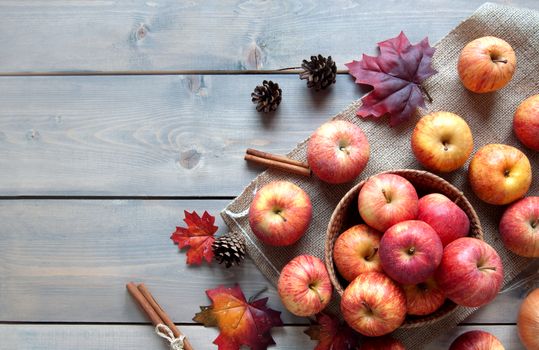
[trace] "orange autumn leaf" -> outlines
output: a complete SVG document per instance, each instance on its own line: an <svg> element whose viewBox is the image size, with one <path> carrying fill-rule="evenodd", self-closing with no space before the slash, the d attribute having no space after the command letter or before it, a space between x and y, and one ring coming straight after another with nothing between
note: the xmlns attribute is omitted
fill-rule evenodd
<svg viewBox="0 0 539 350"><path fill-rule="evenodd" d="M216 218L205 211L201 218L195 211L191 213L184 211L185 216L184 221L187 225L187 227L176 227L176 231L170 236L174 243L178 244L179 248L189 247L187 254L187 264L201 264L204 258L209 264L214 256L212 249L212 245L215 239L214 235L218 228L214 223Z"/></svg>
<svg viewBox="0 0 539 350"><path fill-rule="evenodd" d="M219 350L239 350L242 345L246 345L253 350L265 350L270 345L276 344L271 335L272 327L283 325L280 316L280 312L271 309L266 306L267 298L247 302L241 289L237 283L234 287L228 288L221 286L215 289L207 290L206 293L212 302L211 306L201 306L201 312L197 313L193 319L196 322L202 323L205 327L216 326L220 329L220 333L213 343L217 345Z"/></svg>

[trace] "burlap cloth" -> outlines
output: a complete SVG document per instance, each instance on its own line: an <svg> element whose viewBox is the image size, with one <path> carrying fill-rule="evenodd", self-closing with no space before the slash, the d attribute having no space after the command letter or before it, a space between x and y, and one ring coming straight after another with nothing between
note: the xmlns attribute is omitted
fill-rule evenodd
<svg viewBox="0 0 539 350"><path fill-rule="evenodd" d="M360 119L355 113L361 101L356 101L334 117L353 122L365 131L371 146L371 157L366 168L355 182L343 185L329 185L319 181L316 177L306 178L271 170L265 171L249 184L241 194L224 209L221 215L231 230L242 232L246 236L248 253L263 274L276 286L281 268L296 255L311 254L323 259L326 228L336 204L352 185L371 175L388 169L407 168L423 169L412 153L410 143L411 132L420 115L441 110L453 112L463 117L471 127L474 137L474 152L484 144L499 143L513 145L524 151L530 160L534 177L529 195L539 195L539 153L524 149L512 132L512 117L516 108L523 99L539 92L539 12L486 3L439 42L433 58L433 66L439 73L430 78L424 85L434 100L413 119L395 128L391 128L386 118L380 120ZM313 205L313 219L305 236L292 246L277 248L264 245L253 235L248 223L248 208L257 189L273 180L288 180L298 185L309 194ZM487 94L475 94L466 90L459 80L456 68L459 53L465 44L474 39L489 35L497 36L507 41L514 48L517 58L517 70L509 85L499 91ZM499 238L497 226L504 208L485 204L473 194L466 179L467 165L461 169L444 177L463 191L478 213L485 233L485 238L501 255L505 269L505 285L528 265L529 260L518 257L505 249ZM452 315L431 325L415 329L399 329L393 335L403 341L408 349L420 349L444 331L455 326L476 310L471 308L459 307ZM306 140L297 145L289 154L291 158L306 161ZM331 310L338 310L338 300L334 300ZM349 79L346 75L338 79Z"/></svg>

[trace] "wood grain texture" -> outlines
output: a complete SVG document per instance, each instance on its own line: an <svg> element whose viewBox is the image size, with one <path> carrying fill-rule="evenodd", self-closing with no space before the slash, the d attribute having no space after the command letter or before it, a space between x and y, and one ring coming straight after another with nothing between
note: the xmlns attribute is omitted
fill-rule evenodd
<svg viewBox="0 0 539 350"><path fill-rule="evenodd" d="M299 65L302 59L315 54L333 55L339 67L364 53L373 53L377 42L395 36L402 30L415 42L428 35L434 44L482 4L484 0L459 0L367 1L338 0L333 2L283 0L279 1L237 0L215 1L134 0L129 2L56 0L48 2L38 1L1 1L0 6L0 44L1 50L0 73L81 72L134 72L192 70L224 70L275 69ZM494 0L497 2L538 9L539 3L534 0Z"/></svg>
<svg viewBox="0 0 539 350"><path fill-rule="evenodd" d="M0 325L0 350L71 350L75 349L94 350L119 350L130 349L134 350L161 349L167 349L165 342L154 334L152 327L143 325L108 325L104 326L88 325ZM460 326L448 331L446 335L430 344L425 350L434 350L447 349L453 340L459 335L467 331L480 329L494 334L504 345L507 350L525 350L518 338L516 326L511 325L503 326ZM272 333L277 345L269 349L312 349L315 344L303 331L307 328L300 326L274 328ZM218 333L216 329L193 325L189 326L183 325L182 329L189 338L196 350L213 350L217 347L210 342L217 337Z"/></svg>
<svg viewBox="0 0 539 350"><path fill-rule="evenodd" d="M0 77L0 187L0 195L54 195L181 196L236 196L263 168L243 161L244 152L249 147L282 154L289 151L296 143L305 138L320 124L362 95L362 91L349 76L339 76L336 85L328 91L317 94L307 89L304 82L294 75L190 75L184 76L30 77ZM264 79L273 79L282 86L284 98L277 112L267 115L257 113L249 94Z"/></svg>
<svg viewBox="0 0 539 350"><path fill-rule="evenodd" d="M178 249L169 238L176 225L183 224L183 210L208 211L215 215L227 201L211 200L167 201L149 200L1 200L0 205L0 221L3 225L0 246L0 321L77 322L148 322L125 290L125 284L132 280L146 283L160 303L175 322L189 323L200 305L209 305L204 290L223 284L239 283L248 298L268 285L268 290L264 295L270 298L269 306L283 312L282 318L285 323L306 323L307 319L294 317L285 311L276 292L248 259L240 268L228 269L218 265L185 266L185 252L178 253ZM495 301L467 322L488 323L515 323L518 306L532 284L527 284L510 293L501 294ZM225 226L218 217L217 222L222 234Z"/></svg>

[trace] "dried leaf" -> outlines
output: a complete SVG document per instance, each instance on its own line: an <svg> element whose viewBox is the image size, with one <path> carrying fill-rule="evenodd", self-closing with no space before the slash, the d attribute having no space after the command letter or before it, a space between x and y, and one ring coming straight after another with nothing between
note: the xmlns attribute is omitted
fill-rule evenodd
<svg viewBox="0 0 539 350"><path fill-rule="evenodd" d="M193 319L194 321L204 324L205 327L216 326L220 329L220 333L213 343L217 345L219 350L238 350L243 345L249 346L252 350L265 350L270 345L276 344L271 335L272 327L283 325L280 316L280 312L271 309L266 306L267 298L247 302L241 288L236 284L233 288L226 288L222 286L215 289L205 291L213 304L209 306L201 306L201 312L197 313Z"/></svg>
<svg viewBox="0 0 539 350"><path fill-rule="evenodd" d="M371 116L380 117L386 114L390 114L392 127L410 118L418 106L425 107L423 93L425 91L421 84L427 78L437 73L431 66L431 61L435 49L429 45L428 38L423 39L419 44L412 45L402 31L397 37L378 43L380 54L376 57L363 54L361 61L355 61L345 64L349 69L349 73L356 78L356 83L369 85L373 86L373 90L362 98L363 105L358 109L357 114L363 117Z"/></svg>
<svg viewBox="0 0 539 350"><path fill-rule="evenodd" d="M359 344L359 335L345 323L340 321L333 315L325 313L320 313L316 315L316 323L311 325L305 332L313 340L317 340L318 343L314 350L343 350L356 349Z"/></svg>
<svg viewBox="0 0 539 350"><path fill-rule="evenodd" d="M201 264L204 258L209 264L214 256L212 249L212 245L215 239L214 235L218 228L214 223L216 218L205 211L201 218L195 211L191 213L184 211L185 216L184 221L187 225L187 228L180 227L176 227L176 231L171 236L172 241L178 244L179 248L189 247L187 254L187 264Z"/></svg>

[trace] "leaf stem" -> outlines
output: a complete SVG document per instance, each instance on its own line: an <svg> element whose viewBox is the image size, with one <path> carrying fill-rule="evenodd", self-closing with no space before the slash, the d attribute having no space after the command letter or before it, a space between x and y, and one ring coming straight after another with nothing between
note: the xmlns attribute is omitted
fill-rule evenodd
<svg viewBox="0 0 539 350"><path fill-rule="evenodd" d="M433 99L432 98L424 86L420 84L418 84L420 89L425 95L431 104L433 101Z"/></svg>
<svg viewBox="0 0 539 350"><path fill-rule="evenodd" d="M287 67L285 68L277 69L277 71L282 71L296 69L300 69L303 67Z"/></svg>
<svg viewBox="0 0 539 350"><path fill-rule="evenodd" d="M255 294L249 298L248 302L251 303L257 299L260 295L268 290L267 284L266 286L259 291Z"/></svg>

